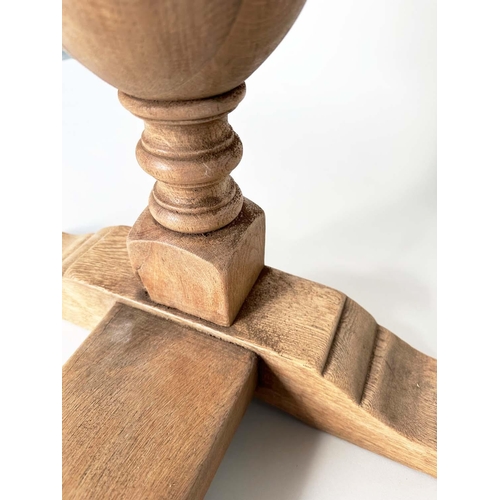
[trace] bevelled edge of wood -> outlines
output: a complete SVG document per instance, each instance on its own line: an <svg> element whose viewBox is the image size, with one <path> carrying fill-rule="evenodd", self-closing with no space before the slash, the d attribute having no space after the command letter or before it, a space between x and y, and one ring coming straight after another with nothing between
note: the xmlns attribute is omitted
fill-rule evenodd
<svg viewBox="0 0 500 500"><path fill-rule="evenodd" d="M387 330L379 326L370 314L343 294L330 288L268 267L264 268L231 327L222 327L152 302L131 270L126 249L127 227L113 228L74 262L64 274L64 286L78 297L72 301L85 303L84 294L100 296L105 307L109 307L110 297L158 316L166 317L205 333L252 350L261 357L257 395L267 402L288 412L309 424L375 452L432 475L436 475L436 360L419 352ZM78 309L72 308L69 320L78 323Z"/></svg>
<svg viewBox="0 0 500 500"><path fill-rule="evenodd" d="M102 238L107 233L113 229L111 228L104 228L96 233L85 234L81 235L73 235L62 232L62 271L63 275L66 270L79 256L90 248Z"/></svg>
<svg viewBox="0 0 500 500"><path fill-rule="evenodd" d="M112 307L116 303L116 298L111 295L105 297L97 290L91 290L86 285L76 281L72 282L64 281L62 292L62 318L69 321L79 326L92 331ZM81 235L73 235L63 232L62 235L62 272L63 276L67 269L82 255L108 233L115 231L118 227L111 227L102 229L96 233L85 234ZM130 228L123 226L119 226L124 233L128 233Z"/></svg>
<svg viewBox="0 0 500 500"><path fill-rule="evenodd" d="M199 333L190 328L169 320L153 316L136 308L116 304L63 367L63 498L94 499L140 499L174 498L190 500L203 498L254 392L257 379L257 358L252 352Z"/></svg>

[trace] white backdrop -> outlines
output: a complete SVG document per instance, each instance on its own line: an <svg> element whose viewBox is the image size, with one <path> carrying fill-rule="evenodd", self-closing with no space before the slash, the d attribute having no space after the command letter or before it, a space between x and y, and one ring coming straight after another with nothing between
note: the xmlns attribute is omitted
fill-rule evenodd
<svg viewBox="0 0 500 500"><path fill-rule="evenodd" d="M267 219L266 264L339 289L365 307L380 323L426 354L436 356L436 109L435 2L427 0L390 0L346 2L310 0L285 40L257 72L247 80L247 96L229 119L244 144L244 158L233 174L245 195L265 209ZM331 499L433 499L436 495L436 480L306 426L292 418L258 402L252 402L207 495L207 499L316 500ZM146 204L153 180L136 165L134 150L143 124L119 106L115 91L73 60L63 63L63 230L75 233L90 232L109 225L132 224ZM63 361L72 353L88 332L63 322Z"/></svg>

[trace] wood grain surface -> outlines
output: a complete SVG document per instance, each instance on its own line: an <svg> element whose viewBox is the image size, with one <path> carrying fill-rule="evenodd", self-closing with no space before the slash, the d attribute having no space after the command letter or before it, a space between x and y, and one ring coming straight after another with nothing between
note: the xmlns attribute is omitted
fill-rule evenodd
<svg viewBox="0 0 500 500"><path fill-rule="evenodd" d="M148 204L150 214L158 224L172 231L197 235L215 232L235 221L241 213L244 202L242 192L229 174L240 162L243 151L241 141L228 123L227 116L245 96L245 81L266 59L280 43L299 15L305 0L264 1L260 0L131 0L95 0L89 2L62 0L62 36L64 50L98 76L118 89L121 104L145 122L145 129L136 149L136 156L141 167L156 179ZM186 274L186 256L197 259L197 255L171 245L155 244L151 239L131 256L135 269L148 269L150 274L138 273L147 291L156 302L172 306L203 280L178 280L180 272L187 278L197 271L206 280L201 294L196 292L179 305L184 312L197 310L200 317L223 325L230 324L263 266L264 238L262 221L262 234L249 233L236 250L230 247L229 259L221 259L215 252L193 269L193 259ZM170 266L168 270L176 269L174 290L156 274L164 268L157 263L167 261ZM145 234L140 220L137 233ZM250 252L244 250L246 242L252 247ZM151 249L152 261L144 249Z"/></svg>
<svg viewBox="0 0 500 500"><path fill-rule="evenodd" d="M196 235L184 234L166 229L156 222L147 208L141 215L129 233L127 246L131 264L152 300L159 303L182 310L217 324L228 326L232 323L264 266L265 224L264 211L245 198L242 210L236 219L226 227L206 234Z"/></svg>
<svg viewBox="0 0 500 500"><path fill-rule="evenodd" d="M241 141L228 122L228 113L234 110L245 95L245 84L217 97L187 101L153 101L135 98L119 91L119 96L121 104L138 117L144 120L145 129L137 145L136 154L138 162L143 169L156 179L148 204L152 216L160 224L170 230L193 234L207 233L225 226L237 217L243 205L243 198L240 188L228 174L240 163L243 152Z"/></svg>
<svg viewBox="0 0 500 500"><path fill-rule="evenodd" d="M252 352L196 332L175 322L153 316L139 309L116 303L63 368L63 498L68 499L198 499L203 497L254 392L257 376L256 357Z"/></svg>
<svg viewBox="0 0 500 500"><path fill-rule="evenodd" d="M62 34L63 48L73 57L109 84L135 97L160 100L186 100L219 95L240 85L259 67L279 44L299 15L305 0L264 1L260 0L135 0L95 0L88 2L77 0L62 0Z"/></svg>
<svg viewBox="0 0 500 500"><path fill-rule="evenodd" d="M63 318L90 329L95 326L96 317L105 313L117 300L130 306L173 321L255 352L260 357L257 396L313 426L419 470L436 475L436 360L419 352L381 326L360 306L339 291L265 266L233 324L228 327L219 326L151 301L130 267L126 247L128 227L120 226L98 233L98 241L81 251L82 246L72 245L78 256L64 272L63 286L68 305L64 305Z"/></svg>

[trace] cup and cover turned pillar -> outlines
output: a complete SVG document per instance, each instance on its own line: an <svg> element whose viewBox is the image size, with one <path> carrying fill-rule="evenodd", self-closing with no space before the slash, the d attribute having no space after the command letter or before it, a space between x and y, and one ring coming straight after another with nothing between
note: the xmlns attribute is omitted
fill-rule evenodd
<svg viewBox="0 0 500 500"><path fill-rule="evenodd" d="M241 141L228 122L227 114L236 108L245 95L245 83L215 98L185 101L150 101L136 98L119 91L119 97L123 106L145 122L145 129L136 149L137 160L143 169L157 180L149 200L149 210L156 221L166 228L183 233L198 234L217 230L233 221L242 209L243 197L240 188L228 174L240 163L243 152Z"/></svg>
<svg viewBox="0 0 500 500"><path fill-rule="evenodd" d="M63 46L69 54L107 82L119 89L119 98L124 107L144 121L145 128L136 150L137 159L142 168L156 179L146 210L142 213L129 234L128 249L132 265L152 300L221 325L231 325L264 265L265 220L263 210L243 197L240 189L229 174L243 157L241 141L228 123L228 113L235 109L245 94L245 81L274 50L294 23L306 0L284 0L276 3L257 0L154 0L147 2L116 0L96 0L90 4L81 0L63 0Z"/></svg>
<svg viewBox="0 0 500 500"><path fill-rule="evenodd" d="M229 174L241 160L243 149L239 138L228 123L227 114L234 109L244 96L246 88L244 84L215 98L174 102L142 100L119 92L120 102L131 112L145 121L145 129L136 149L137 159L142 168L156 179L147 208L132 228L127 242L131 262L152 300L222 325L230 325L264 266L265 221L263 212L258 206L243 198L241 190Z"/></svg>

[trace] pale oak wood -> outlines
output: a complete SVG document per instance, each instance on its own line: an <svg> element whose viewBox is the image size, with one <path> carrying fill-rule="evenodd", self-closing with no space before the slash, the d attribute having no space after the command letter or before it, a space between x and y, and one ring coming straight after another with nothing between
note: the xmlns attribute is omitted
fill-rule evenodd
<svg viewBox="0 0 500 500"><path fill-rule="evenodd" d="M266 59L278 45L291 27L302 9L305 0L264 1L260 0L153 0L146 1L114 0L94 0L90 2L79 0L62 0L62 38L64 50L105 81L129 95L146 99L165 100L187 100L216 96L235 88L246 80Z"/></svg>
<svg viewBox="0 0 500 500"><path fill-rule="evenodd" d="M235 109L245 94L245 84L217 97L187 101L150 101L129 96L119 91L120 103L135 115L145 121L145 129L136 149L137 160L141 167L157 180L149 200L149 209L154 219L163 226L171 230L193 234L206 233L226 226L236 218L242 209L243 197L240 188L228 174L240 163L243 152L241 141L228 122L227 114Z"/></svg>
<svg viewBox="0 0 500 500"><path fill-rule="evenodd" d="M218 326L176 310L152 302L130 268L126 248L126 241L129 228L122 226L104 230L95 245L82 251L77 246L72 249L79 255L64 272L63 283L66 297L71 297L70 306L64 306L63 314L66 319L87 328L93 328L96 317L106 312L116 300L158 316L164 317L210 335L253 351L260 357L257 395L267 402L284 410L311 425L414 468L436 475L436 360L417 351L387 330L377 325L374 319L356 303L338 291L267 267L263 270L231 327Z"/></svg>
<svg viewBox="0 0 500 500"><path fill-rule="evenodd" d="M242 211L244 201L241 191L229 174L240 161L242 154L241 142L228 123L227 116L244 97L246 80L274 50L291 27L306 0L263 1L258 0L152 0L147 2L118 0L96 0L90 3L79 0L63 0L63 46L68 53L100 77L118 89L120 100L127 109L145 121L145 130L136 150L138 163L157 180L149 200L149 211L158 224L170 230L191 234L214 232L237 220ZM140 237L131 248L131 260L135 269L148 270L138 273L153 300L223 325L230 324L264 264L264 220L244 234L238 224L231 227L239 244L217 254L222 245L214 245L199 262L188 239L181 240L155 229L156 241L143 236L150 226L142 215L135 228ZM166 271L159 263L169 261L168 283L157 276ZM247 244L252 245L252 251L241 251ZM191 269L185 268L187 255Z"/></svg>
<svg viewBox="0 0 500 500"><path fill-rule="evenodd" d="M120 100L127 109L145 121L145 129L136 149L137 159L143 169L157 179L149 199L148 209L142 213L131 231L128 242L130 260L149 295L156 302L182 310L221 325L231 324L264 265L265 225L264 211L248 200L244 200L241 191L229 174L240 161L242 154L241 142L228 123L227 116L245 96L245 84L217 97L187 101L153 101L135 98L120 91Z"/></svg>
<svg viewBox="0 0 500 500"><path fill-rule="evenodd" d="M220 230L201 235L187 235L163 228L152 217L149 210L145 210L134 225L128 236L127 244L130 260L134 269L152 300L224 326L231 324L264 266L265 214L259 207L248 200L244 200L243 208L234 221Z"/></svg>
<svg viewBox="0 0 500 500"><path fill-rule="evenodd" d="M254 351L260 356L258 396L311 424L428 473L435 473L436 445L436 361L416 351L382 327L354 302L335 290L268 268L263 269L231 327L218 326L185 313L189 313L229 326L264 260L245 260L246 244L255 238L246 233L236 246L213 245L223 228L233 232L232 239L243 228L236 223L244 205L241 193L228 175L241 159L241 144L227 122L226 116L245 79L268 57L293 23L305 1L301 0L268 1L254 0L153 0L149 2L98 0L88 3L77 0L63 0L63 44L76 59L120 90L121 99L127 108L145 120L145 132L137 150L139 163L158 180L149 202L149 213L141 215L128 240L132 264L148 290L149 297L128 265L125 247L127 228L118 228L72 242L73 248L65 253L64 276L65 317L90 328L118 301ZM195 235L211 230L204 245ZM256 246L263 256L263 230ZM240 304L227 307L234 294ZM169 234L169 229L178 231L185 240ZM236 280L223 275L228 268ZM155 302L177 307L183 311L162 306ZM201 264L192 265L201 256Z"/></svg>
<svg viewBox="0 0 500 500"><path fill-rule="evenodd" d="M254 392L257 377L256 356L251 352L199 333L190 328L122 304L116 304L63 368L63 495L65 499L149 499L168 498L189 500L203 498L230 441Z"/></svg>

